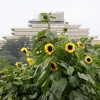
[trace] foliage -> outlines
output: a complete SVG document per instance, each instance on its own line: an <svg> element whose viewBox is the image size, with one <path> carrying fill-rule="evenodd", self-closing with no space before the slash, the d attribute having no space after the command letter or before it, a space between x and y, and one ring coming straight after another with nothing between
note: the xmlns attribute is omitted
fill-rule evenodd
<svg viewBox="0 0 100 100"><path fill-rule="evenodd" d="M8 40L7 41L3 47L2 46L2 50L0 50L0 56L5 56L5 58L9 61L10 65L14 65L16 61L19 61L25 62L25 60L23 59L22 61L22 59L20 60L20 59L22 56L24 59L25 55L21 52L21 50L20 49L25 46L30 47L30 43L31 45L32 43L29 39L28 37L21 37L17 40L14 39Z"/></svg>
<svg viewBox="0 0 100 100"><path fill-rule="evenodd" d="M0 70L2 70L5 66L9 65L9 63L5 56L0 56Z"/></svg>
<svg viewBox="0 0 100 100"><path fill-rule="evenodd" d="M22 50L24 53L28 53L27 56L29 65L18 62L16 64L17 68L10 67L8 66L3 69L1 74L0 87L0 99L3 100L100 100L100 82L99 84L100 78L100 53L99 55L100 50L100 46L92 46L89 44L89 40L86 38L82 38L76 42L72 42L65 34L65 30L66 32L68 30L64 27L60 36L58 36L56 32L51 30L49 20L50 22L50 13L49 15L45 13L40 15L44 16L45 15L43 22L47 22L48 24L48 29L44 30L40 32L34 37L33 42L34 40L34 45L32 50L25 52L26 49Z"/></svg>

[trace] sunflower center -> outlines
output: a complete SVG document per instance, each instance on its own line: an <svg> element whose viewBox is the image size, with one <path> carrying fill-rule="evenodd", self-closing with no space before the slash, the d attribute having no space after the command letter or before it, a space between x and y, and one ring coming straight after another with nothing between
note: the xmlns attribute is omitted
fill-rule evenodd
<svg viewBox="0 0 100 100"><path fill-rule="evenodd" d="M26 50L23 50L24 53L26 53Z"/></svg>
<svg viewBox="0 0 100 100"><path fill-rule="evenodd" d="M68 45L68 49L71 50L72 50L73 46L72 48L72 45Z"/></svg>
<svg viewBox="0 0 100 100"><path fill-rule="evenodd" d="M67 28L64 28L64 31L67 31Z"/></svg>
<svg viewBox="0 0 100 100"><path fill-rule="evenodd" d="M92 60L89 58L87 58L87 61L90 62Z"/></svg>
<svg viewBox="0 0 100 100"><path fill-rule="evenodd" d="M78 44L82 47L83 47L83 44Z"/></svg>
<svg viewBox="0 0 100 100"><path fill-rule="evenodd" d="M21 64L18 64L18 67L21 67Z"/></svg>
<svg viewBox="0 0 100 100"><path fill-rule="evenodd" d="M52 51L52 47L50 46L48 46L48 51L51 52Z"/></svg>
<svg viewBox="0 0 100 100"><path fill-rule="evenodd" d="M55 69L55 66L52 62L51 64L51 68L54 69Z"/></svg>
<svg viewBox="0 0 100 100"><path fill-rule="evenodd" d="M42 17L45 19L47 19L49 17L46 15Z"/></svg>

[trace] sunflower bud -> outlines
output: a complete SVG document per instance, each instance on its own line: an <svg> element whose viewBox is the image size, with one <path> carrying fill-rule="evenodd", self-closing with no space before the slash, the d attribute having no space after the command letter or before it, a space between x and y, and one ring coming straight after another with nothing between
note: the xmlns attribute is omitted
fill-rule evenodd
<svg viewBox="0 0 100 100"><path fill-rule="evenodd" d="M48 19L48 18L47 14L44 14L43 17L43 19Z"/></svg>
<svg viewBox="0 0 100 100"><path fill-rule="evenodd" d="M67 32L67 28L65 26L63 29L64 32Z"/></svg>

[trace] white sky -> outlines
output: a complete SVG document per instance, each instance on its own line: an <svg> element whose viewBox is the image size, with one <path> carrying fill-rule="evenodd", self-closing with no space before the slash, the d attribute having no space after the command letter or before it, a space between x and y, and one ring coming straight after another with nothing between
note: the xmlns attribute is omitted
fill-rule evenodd
<svg viewBox="0 0 100 100"><path fill-rule="evenodd" d="M28 21L34 18L36 18L36 15L41 12L50 12L63 11L64 13L65 22L66 21L70 23L68 24L81 24L81 28L89 28L89 35L93 36L97 35L100 39L99 25L100 27L100 0L0 0L0 38L1 40L3 36L6 36L11 35L11 28L15 28L28 27Z"/></svg>

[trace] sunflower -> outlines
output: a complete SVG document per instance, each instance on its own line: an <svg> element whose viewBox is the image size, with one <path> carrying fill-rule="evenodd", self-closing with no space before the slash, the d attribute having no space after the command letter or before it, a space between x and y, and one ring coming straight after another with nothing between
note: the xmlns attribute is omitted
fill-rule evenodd
<svg viewBox="0 0 100 100"><path fill-rule="evenodd" d="M75 50L75 45L74 44L70 42L69 44L68 42L65 46L65 50L70 53L74 52Z"/></svg>
<svg viewBox="0 0 100 100"><path fill-rule="evenodd" d="M27 48L24 47L21 49L22 53L23 51L26 55L28 51Z"/></svg>
<svg viewBox="0 0 100 100"><path fill-rule="evenodd" d="M92 62L92 58L88 56L85 57L85 62L89 64L93 63Z"/></svg>
<svg viewBox="0 0 100 100"><path fill-rule="evenodd" d="M63 30L65 32L67 32L67 27L64 27Z"/></svg>
<svg viewBox="0 0 100 100"><path fill-rule="evenodd" d="M54 50L54 48L52 44L50 43L49 43L45 45L45 52L49 55L51 55Z"/></svg>
<svg viewBox="0 0 100 100"><path fill-rule="evenodd" d="M81 49L85 49L85 45L81 42L79 42L81 41L77 42L77 44Z"/></svg>
<svg viewBox="0 0 100 100"><path fill-rule="evenodd" d="M45 14L43 17L43 19L48 19L48 16Z"/></svg>
<svg viewBox="0 0 100 100"><path fill-rule="evenodd" d="M24 47L20 50L23 52L28 56L29 56L29 52L28 52L27 48Z"/></svg>
<svg viewBox="0 0 100 100"><path fill-rule="evenodd" d="M52 71L54 71L58 70L58 68L56 64L52 61L50 65Z"/></svg>
<svg viewBox="0 0 100 100"><path fill-rule="evenodd" d="M45 13L41 13L41 14L43 18L44 19L48 19L48 15Z"/></svg>
<svg viewBox="0 0 100 100"><path fill-rule="evenodd" d="M27 58L27 61L30 66L31 66L35 63L34 62L31 58Z"/></svg>
<svg viewBox="0 0 100 100"><path fill-rule="evenodd" d="M15 64L18 70L19 69L20 69L22 65L21 62L16 62Z"/></svg>

